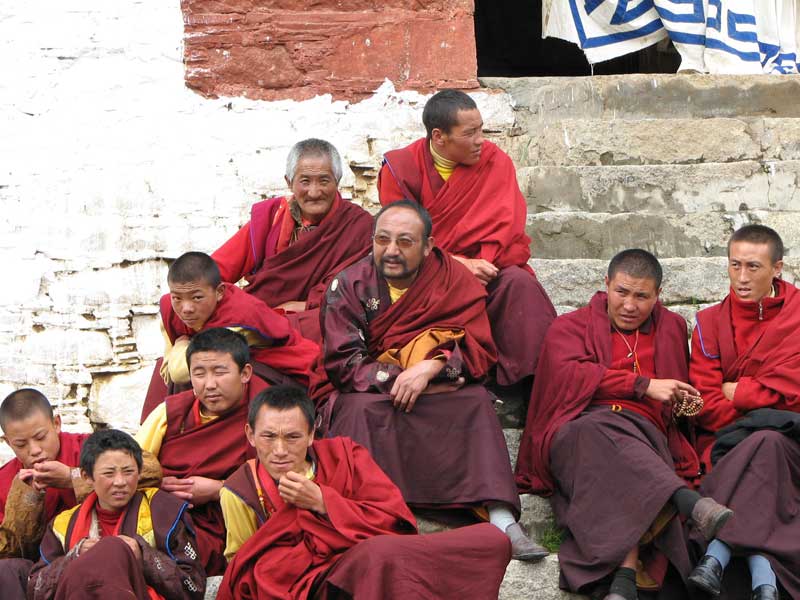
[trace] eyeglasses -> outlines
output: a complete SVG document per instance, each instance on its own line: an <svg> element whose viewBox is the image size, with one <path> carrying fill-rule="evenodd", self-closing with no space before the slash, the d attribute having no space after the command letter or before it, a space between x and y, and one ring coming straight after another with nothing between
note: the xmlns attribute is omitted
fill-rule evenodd
<svg viewBox="0 0 800 600"><path fill-rule="evenodd" d="M416 240L406 237L401 237L394 240L395 244L401 249L406 250L412 248L417 242ZM376 235L372 237L373 242L380 246L386 247L393 241L392 238L386 235Z"/></svg>

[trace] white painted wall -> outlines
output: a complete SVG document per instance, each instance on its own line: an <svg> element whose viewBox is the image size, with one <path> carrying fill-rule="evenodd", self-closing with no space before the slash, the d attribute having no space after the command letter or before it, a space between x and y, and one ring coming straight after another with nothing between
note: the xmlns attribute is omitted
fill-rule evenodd
<svg viewBox="0 0 800 600"><path fill-rule="evenodd" d="M289 147L303 137L324 137L336 144L348 165L376 171L382 152L421 135L420 113L425 98L415 93L398 93L387 83L374 96L359 103L333 102L326 96L303 102L256 102L241 98L206 100L184 87L182 57L183 22L178 0L0 0L0 263L6 284L0 299L0 398L19 386L40 387L59 408L69 430L88 430L92 421L135 430L153 362L162 348L155 315L158 297L165 291L165 261L191 249L213 251L246 220L250 204L262 195L283 191L284 158ZM488 129L503 130L514 121L508 96L476 93ZM374 186L347 168L342 190L361 199L374 200ZM3 444L0 462L11 456Z"/></svg>

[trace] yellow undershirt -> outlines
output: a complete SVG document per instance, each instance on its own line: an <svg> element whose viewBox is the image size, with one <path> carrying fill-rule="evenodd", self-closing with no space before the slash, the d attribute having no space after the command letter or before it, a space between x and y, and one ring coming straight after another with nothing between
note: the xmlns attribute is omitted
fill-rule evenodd
<svg viewBox="0 0 800 600"><path fill-rule="evenodd" d="M142 424L135 437L143 451L147 451L157 457L167 431L167 416L166 403L164 401L156 407ZM201 422L203 425L219 417L215 415L207 416L200 411Z"/></svg>
<svg viewBox="0 0 800 600"><path fill-rule="evenodd" d="M458 163L447 159L438 154L435 150L432 141L430 143L430 149L433 159L435 168L442 178L447 181L454 171Z"/></svg>
<svg viewBox="0 0 800 600"><path fill-rule="evenodd" d="M390 299L393 304L398 300L404 295L408 288L401 289L394 287L386 281L388 286L390 295Z"/></svg>
<svg viewBox="0 0 800 600"><path fill-rule="evenodd" d="M224 553L226 560L230 560L247 540L258 530L258 519L255 511L238 496L224 486L220 491L220 501L226 528L226 545ZM313 481L315 477L315 472L312 466L306 474L306 478Z"/></svg>

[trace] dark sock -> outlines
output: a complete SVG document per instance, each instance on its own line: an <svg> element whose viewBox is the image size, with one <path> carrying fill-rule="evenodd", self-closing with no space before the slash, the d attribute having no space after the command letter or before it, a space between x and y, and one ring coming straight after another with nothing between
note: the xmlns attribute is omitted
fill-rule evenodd
<svg viewBox="0 0 800 600"><path fill-rule="evenodd" d="M700 501L701 497L699 493L686 487L682 487L671 496L671 500L676 507L680 515L686 517L690 517L697 501Z"/></svg>
<svg viewBox="0 0 800 600"><path fill-rule="evenodd" d="M636 575L636 570L625 567L619 567L615 573L611 585L609 589L609 593L616 593L622 596L627 600L637 600Z"/></svg>

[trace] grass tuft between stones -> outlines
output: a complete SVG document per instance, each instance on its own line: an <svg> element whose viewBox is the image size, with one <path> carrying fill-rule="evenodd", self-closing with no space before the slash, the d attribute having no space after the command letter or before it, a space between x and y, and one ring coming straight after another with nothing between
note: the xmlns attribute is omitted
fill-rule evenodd
<svg viewBox="0 0 800 600"><path fill-rule="evenodd" d="M564 538L564 530L556 525L556 524L551 518L539 537L539 543L552 553L557 553Z"/></svg>

